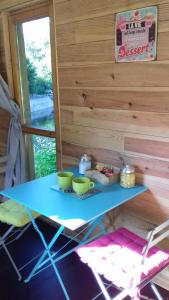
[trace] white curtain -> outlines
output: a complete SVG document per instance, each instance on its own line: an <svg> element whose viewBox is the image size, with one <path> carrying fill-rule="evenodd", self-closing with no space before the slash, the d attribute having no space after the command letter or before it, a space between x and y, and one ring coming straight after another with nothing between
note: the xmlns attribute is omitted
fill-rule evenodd
<svg viewBox="0 0 169 300"><path fill-rule="evenodd" d="M16 185L25 181L25 169L24 150L22 133L20 117L20 111L18 106L11 98L10 100L10 95L8 87L0 74L0 107L9 112L11 116L11 118L8 133L7 150L7 154L9 158L8 161L7 166L7 170L5 176L5 181L4 183L5 187L10 187L14 185Z"/></svg>

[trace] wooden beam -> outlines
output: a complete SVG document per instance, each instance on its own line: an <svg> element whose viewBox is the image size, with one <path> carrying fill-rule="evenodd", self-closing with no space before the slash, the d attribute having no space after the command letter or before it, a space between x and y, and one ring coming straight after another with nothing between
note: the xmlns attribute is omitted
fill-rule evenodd
<svg viewBox="0 0 169 300"><path fill-rule="evenodd" d="M24 125L22 125L22 129L23 133L28 134L43 136L52 138L56 138L56 133L53 131L41 129L31 127Z"/></svg>
<svg viewBox="0 0 169 300"><path fill-rule="evenodd" d="M134 138L129 137L125 137L124 140L124 150L131 152L141 153L144 154L148 155L153 156L164 158L169 158L169 142L155 141L146 139Z"/></svg>
<svg viewBox="0 0 169 300"><path fill-rule="evenodd" d="M8 81L8 85L10 93L12 100L14 97L14 91L13 80L12 67L11 56L10 39L9 31L8 16L7 12L2 12L1 15L2 21L3 35L3 39L5 54L5 63L7 75Z"/></svg>
<svg viewBox="0 0 169 300"><path fill-rule="evenodd" d="M28 6L29 6L29 9L31 5L42 3L47 1L43 0L1 0L0 3L0 11L7 10L11 11L11 10L24 8Z"/></svg>

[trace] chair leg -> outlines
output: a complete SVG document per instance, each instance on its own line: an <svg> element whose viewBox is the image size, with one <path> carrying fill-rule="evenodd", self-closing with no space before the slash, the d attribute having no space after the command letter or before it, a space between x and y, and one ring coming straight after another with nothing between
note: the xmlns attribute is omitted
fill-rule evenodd
<svg viewBox="0 0 169 300"><path fill-rule="evenodd" d="M149 298L149 297L142 294L140 294L140 299L149 300L155 300L153 298Z"/></svg>
<svg viewBox="0 0 169 300"><path fill-rule="evenodd" d="M125 298L127 296L129 296L129 290L127 289L125 289L118 294L118 295L111 299L114 300L121 300Z"/></svg>
<svg viewBox="0 0 169 300"><path fill-rule="evenodd" d="M91 268L96 279L104 296L106 300L121 300L125 298L125 297L129 295L129 289L126 289L122 291L116 296L114 298L110 298L109 294L108 294L107 290L104 285L101 279L99 274L98 274L94 268ZM92 299L93 300L97 298L97 297L97 296ZM98 297L100 294L99 292Z"/></svg>
<svg viewBox="0 0 169 300"><path fill-rule="evenodd" d="M106 300L111 300L111 299L102 281L99 275L95 270L95 269L92 268L93 273L97 281L104 296Z"/></svg>
<svg viewBox="0 0 169 300"><path fill-rule="evenodd" d="M21 231L16 237L15 240L18 240L25 232L31 225L31 223L30 223L25 226L24 227Z"/></svg>
<svg viewBox="0 0 169 300"><path fill-rule="evenodd" d="M150 282L150 285L152 289L158 300L164 300L162 296L160 294L157 288L154 283Z"/></svg>
<svg viewBox="0 0 169 300"><path fill-rule="evenodd" d="M15 262L14 261L7 248L3 241L1 241L3 247L6 253L10 260L12 265L13 265L13 267L15 270L18 276L18 277L19 282L22 278L22 277L17 267L16 266Z"/></svg>

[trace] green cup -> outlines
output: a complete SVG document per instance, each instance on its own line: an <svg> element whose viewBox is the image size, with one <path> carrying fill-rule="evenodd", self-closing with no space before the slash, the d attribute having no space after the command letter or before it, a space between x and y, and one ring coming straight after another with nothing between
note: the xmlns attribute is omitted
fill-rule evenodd
<svg viewBox="0 0 169 300"><path fill-rule="evenodd" d="M71 172L59 172L57 175L57 181L59 186L63 191L66 190L71 187L72 183L73 173Z"/></svg>
<svg viewBox="0 0 169 300"><path fill-rule="evenodd" d="M90 179L86 177L77 177L79 178L75 178L72 180L72 184L73 190L77 195L82 195L89 191L92 187L93 189L95 185L94 182L90 181Z"/></svg>

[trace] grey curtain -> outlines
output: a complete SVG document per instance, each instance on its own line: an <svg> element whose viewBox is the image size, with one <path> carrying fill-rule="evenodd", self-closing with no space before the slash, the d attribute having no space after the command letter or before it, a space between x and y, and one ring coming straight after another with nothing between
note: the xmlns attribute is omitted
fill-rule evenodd
<svg viewBox="0 0 169 300"><path fill-rule="evenodd" d="M7 164L7 170L5 176L5 181L4 183L5 187L11 187L12 185L16 185L25 181L25 168L24 149L20 117L20 111L18 106L11 98L10 100L10 95L8 87L0 74L0 107L9 112L11 116L11 118L8 133L7 150L7 154L9 158Z"/></svg>

